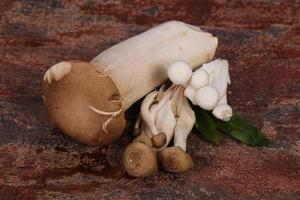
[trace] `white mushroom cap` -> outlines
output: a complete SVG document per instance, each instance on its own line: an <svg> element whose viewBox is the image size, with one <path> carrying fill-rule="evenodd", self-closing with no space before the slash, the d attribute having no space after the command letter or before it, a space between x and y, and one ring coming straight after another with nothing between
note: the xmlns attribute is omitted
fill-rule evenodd
<svg viewBox="0 0 300 200"><path fill-rule="evenodd" d="M213 111L214 112L212 112L215 117L223 121L229 121L233 114L232 109L229 105L225 104L221 104L217 106L216 106Z"/></svg>
<svg viewBox="0 0 300 200"><path fill-rule="evenodd" d="M195 106L195 98L197 91L197 90L193 88L193 87L189 85L189 86L186 87L184 91L184 96L187 97Z"/></svg>
<svg viewBox="0 0 300 200"><path fill-rule="evenodd" d="M200 88L197 92L195 97L195 101L197 105L206 110L210 110L215 109L213 108L217 105L219 98L219 94L216 88L215 88L211 86L207 86Z"/></svg>
<svg viewBox="0 0 300 200"><path fill-rule="evenodd" d="M226 93L227 89L227 85L230 84L229 67L228 61L223 59L217 59L215 60L203 65L202 69L208 72L210 80L208 84L214 87L218 90L220 97L221 97Z"/></svg>
<svg viewBox="0 0 300 200"><path fill-rule="evenodd" d="M209 81L209 75L207 71L206 73L206 71L202 69L197 69L199 70L196 70L193 74L191 78L190 85L195 89L200 89L200 88L205 86L208 85Z"/></svg>
<svg viewBox="0 0 300 200"><path fill-rule="evenodd" d="M174 63L168 68L168 76L171 81L176 85L183 85L191 78L192 74L192 70L191 66L187 63L183 61L178 61Z"/></svg>

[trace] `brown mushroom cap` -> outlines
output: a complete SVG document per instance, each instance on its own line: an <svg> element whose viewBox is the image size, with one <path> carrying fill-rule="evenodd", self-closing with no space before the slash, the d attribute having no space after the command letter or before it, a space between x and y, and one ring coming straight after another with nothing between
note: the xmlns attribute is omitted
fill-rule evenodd
<svg viewBox="0 0 300 200"><path fill-rule="evenodd" d="M153 145L155 148L159 148L163 147L166 143L167 141L167 137L165 133L162 132L158 134L159 135L154 136L151 138Z"/></svg>
<svg viewBox="0 0 300 200"><path fill-rule="evenodd" d="M179 173L180 172L184 172L188 170L193 166L193 162L191 156L182 150L180 147L175 146L173 147L168 147L158 152L158 160L160 167L167 171L171 172L175 172Z"/></svg>
<svg viewBox="0 0 300 200"><path fill-rule="evenodd" d="M123 163L125 168L129 175L136 177L146 177L155 174L158 170L157 160L156 156L156 152L150 147L143 143L138 142L134 142L129 145L126 149L123 156Z"/></svg>
<svg viewBox="0 0 300 200"><path fill-rule="evenodd" d="M81 142L88 144L104 146L113 142L121 135L125 125L125 120L123 111L111 119L107 126L107 133L105 133L102 126L112 115L101 115L92 110L89 106L91 106L96 109L108 112L120 110L122 106L121 104L119 91L112 80L108 77L98 72L92 64L79 61L63 62L71 66L71 70L58 80L53 80L50 82L44 79L43 86L45 104L47 105L48 111L55 123L64 133ZM52 70L52 77L54 76ZM61 69L55 69L59 71Z"/></svg>

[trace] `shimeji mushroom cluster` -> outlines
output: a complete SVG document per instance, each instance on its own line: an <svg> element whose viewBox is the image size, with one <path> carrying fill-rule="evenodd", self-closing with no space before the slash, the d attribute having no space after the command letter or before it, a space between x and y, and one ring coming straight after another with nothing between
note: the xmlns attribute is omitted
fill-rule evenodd
<svg viewBox="0 0 300 200"><path fill-rule="evenodd" d="M204 65L193 72L191 66L187 63L183 61L178 61L169 66L167 73L172 85L168 87L164 84L159 89L152 92L146 96L141 105L141 113L135 125L135 130L140 134L126 149L123 157L124 165L130 175L138 177L143 177L153 174L158 170L158 166L167 171L174 172L184 172L191 168L193 164L191 156L186 151L186 144L187 138L195 123L195 115L188 101L188 98L192 104L199 106L203 109L211 111L216 118L224 121L228 121L232 115L232 109L227 103L227 86L230 82L227 60L217 59ZM173 146L168 146L174 137Z"/></svg>

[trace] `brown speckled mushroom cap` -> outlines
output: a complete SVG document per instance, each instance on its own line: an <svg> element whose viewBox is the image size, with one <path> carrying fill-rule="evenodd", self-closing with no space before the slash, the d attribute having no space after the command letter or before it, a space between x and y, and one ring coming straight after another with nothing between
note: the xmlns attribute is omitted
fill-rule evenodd
<svg viewBox="0 0 300 200"><path fill-rule="evenodd" d="M123 163L125 168L129 175L136 177L146 177L155 174L158 170L157 160L156 153L152 148L143 143L139 142L132 142L126 149L123 156Z"/></svg>
<svg viewBox="0 0 300 200"><path fill-rule="evenodd" d="M107 76L98 72L92 64L80 61L71 61L67 62L63 62L53 66L46 72L43 83L44 98L48 111L55 123L64 133L81 142L88 144L104 146L113 142L121 135L125 125L124 111L122 109L122 101L118 90L113 81Z"/></svg>
<svg viewBox="0 0 300 200"><path fill-rule="evenodd" d="M180 148L181 147L175 146L171 147L168 147L158 152L158 161L161 168L165 170L170 172L174 172L178 173L187 171L188 170L193 167L193 162L191 156Z"/></svg>

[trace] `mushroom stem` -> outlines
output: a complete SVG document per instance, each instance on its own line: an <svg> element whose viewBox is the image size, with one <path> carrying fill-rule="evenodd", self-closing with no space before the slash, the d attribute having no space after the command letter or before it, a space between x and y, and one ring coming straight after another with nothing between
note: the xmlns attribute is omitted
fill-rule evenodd
<svg viewBox="0 0 300 200"><path fill-rule="evenodd" d="M157 111L155 118L155 124L159 132L163 132L166 136L166 140L165 144L162 148L167 146L173 137L174 133L174 129L176 124L176 116L175 118L176 112L176 108L175 104L177 100L178 94L181 90L181 86L176 86L175 89L174 93L169 97L162 107L158 110ZM165 98L168 97L167 95Z"/></svg>
<svg viewBox="0 0 300 200"><path fill-rule="evenodd" d="M176 121L175 131L174 136L174 146L178 146L182 148L185 152L186 150L186 142L187 138L191 131L195 123L195 116L194 112L190 106L187 100L183 95L181 98L183 102L182 108L180 111L179 116Z"/></svg>
<svg viewBox="0 0 300 200"><path fill-rule="evenodd" d="M165 73L167 67L176 61L181 60L186 62L194 68L211 60L214 56L218 41L216 37L209 33L203 31L197 27L178 21L170 21L159 25L143 33L122 42L108 49L100 54L90 62L96 66L98 71L109 76L114 82L119 90L120 94L124 99L123 110L128 109L132 104L162 83L167 79L167 73Z"/></svg>

